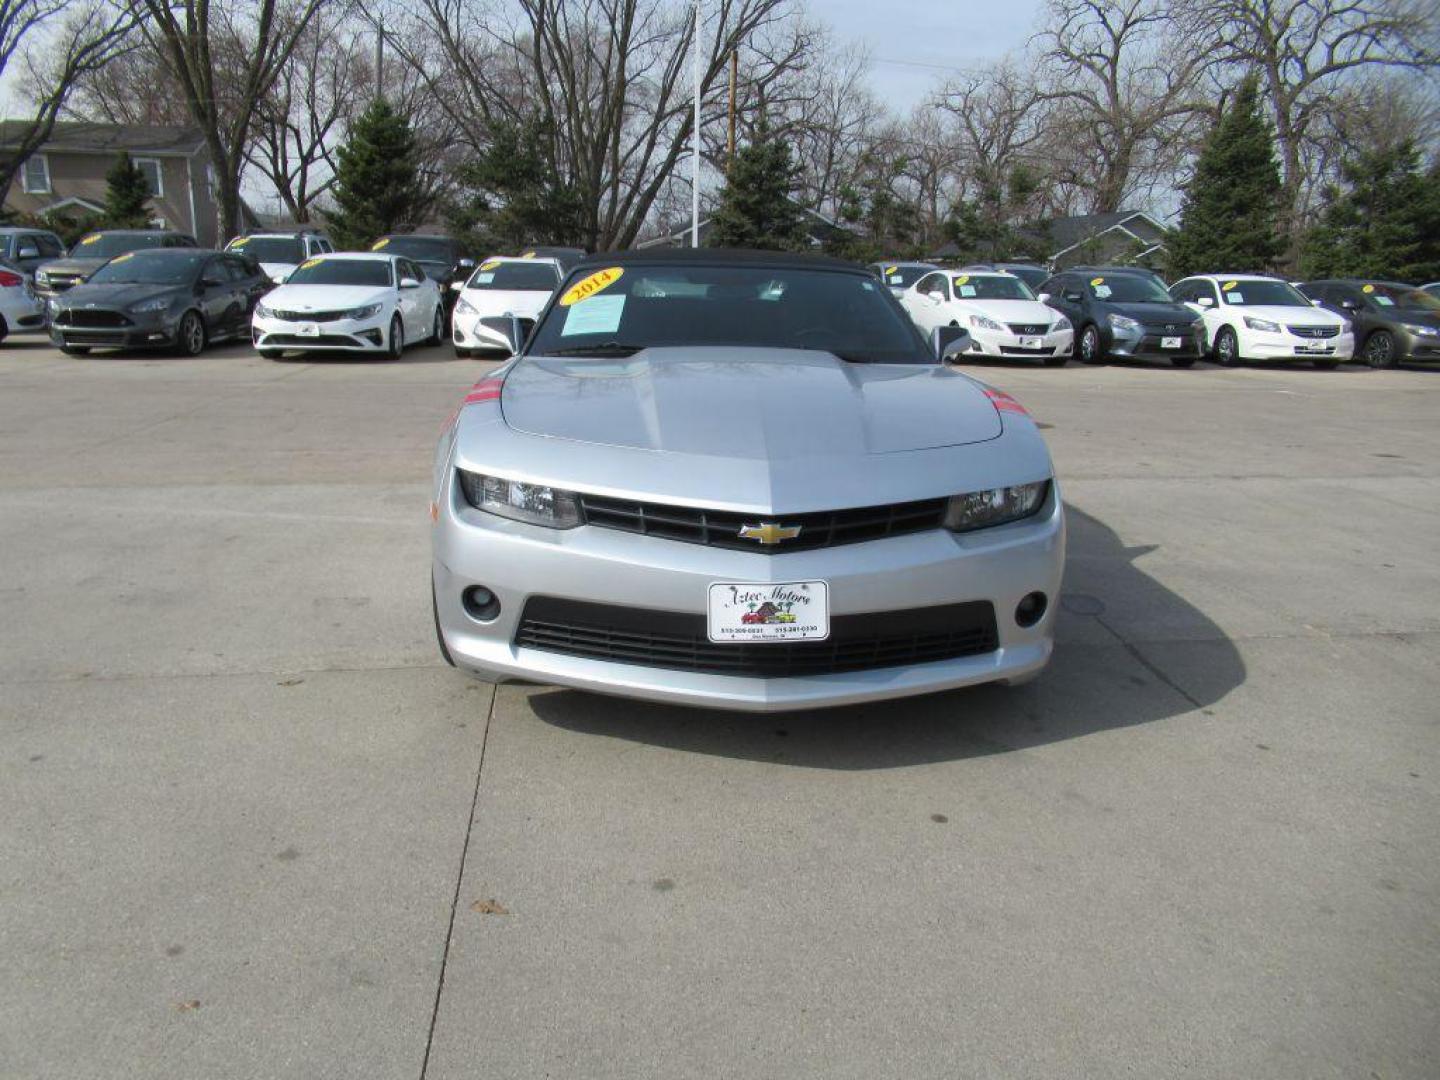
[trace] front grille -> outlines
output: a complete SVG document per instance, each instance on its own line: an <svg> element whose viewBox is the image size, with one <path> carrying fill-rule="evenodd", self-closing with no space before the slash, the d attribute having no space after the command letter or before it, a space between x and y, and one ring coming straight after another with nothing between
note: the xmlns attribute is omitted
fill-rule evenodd
<svg viewBox="0 0 1440 1080"><path fill-rule="evenodd" d="M126 344L126 334L120 331L90 330L75 331L68 329L63 329L61 335L63 343L68 346L122 346Z"/></svg>
<svg viewBox="0 0 1440 1080"><path fill-rule="evenodd" d="M772 554L815 549L937 529L941 527L948 501L944 498L896 504L789 515L748 514L633 501L581 493L580 500L586 524L710 546ZM739 536L742 526L757 526L769 521L801 529L797 536L771 545Z"/></svg>
<svg viewBox="0 0 1440 1080"><path fill-rule="evenodd" d="M1338 327L1328 326L1302 326L1292 325L1287 327L1290 332L1296 336L1315 339L1327 339L1337 337L1340 331Z"/></svg>
<svg viewBox="0 0 1440 1080"><path fill-rule="evenodd" d="M121 313L113 311L63 308L56 313L54 320L56 325L65 326L107 328L124 327L133 325L133 321Z"/></svg>
<svg viewBox="0 0 1440 1080"><path fill-rule="evenodd" d="M263 336L263 345L268 346L286 346L303 348L328 346L333 347L358 348L363 344L354 337L347 335L326 335L306 336L291 334L269 334Z"/></svg>
<svg viewBox="0 0 1440 1080"><path fill-rule="evenodd" d="M270 317L279 320L297 322L313 322L317 323L338 321L349 318L351 309L341 310L306 312L283 310L271 310Z"/></svg>
<svg viewBox="0 0 1440 1080"><path fill-rule="evenodd" d="M1024 336L1045 335L1049 330L1049 326L1042 324L1007 324L1011 332L1018 336Z"/></svg>
<svg viewBox="0 0 1440 1080"><path fill-rule="evenodd" d="M1056 351L1054 347L1030 348L1024 348L1016 346L1007 346L1003 345L999 347L1000 354L1009 355L1046 356L1053 355Z"/></svg>
<svg viewBox="0 0 1440 1080"><path fill-rule="evenodd" d="M1146 333L1165 336L1188 335L1194 331L1191 326L1182 324L1145 324L1143 329Z"/></svg>
<svg viewBox="0 0 1440 1080"><path fill-rule="evenodd" d="M933 662L992 653L999 645L993 605L986 600L898 611L831 616L830 637L825 641L719 644L708 641L706 617L702 614L675 613L547 597L532 597L526 603L515 637L515 645L591 659L711 674L766 678L812 676Z"/></svg>

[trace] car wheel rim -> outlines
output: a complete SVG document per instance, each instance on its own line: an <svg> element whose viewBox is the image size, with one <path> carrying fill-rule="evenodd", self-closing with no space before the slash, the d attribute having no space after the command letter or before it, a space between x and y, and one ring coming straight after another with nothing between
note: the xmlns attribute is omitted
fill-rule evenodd
<svg viewBox="0 0 1440 1080"><path fill-rule="evenodd" d="M1096 344L1094 332L1087 330L1082 337L1082 354L1085 360L1093 359L1096 351Z"/></svg>
<svg viewBox="0 0 1440 1080"><path fill-rule="evenodd" d="M186 341L187 347L191 353L199 353L203 347L203 331L198 319L192 316L187 320L186 331Z"/></svg>
<svg viewBox="0 0 1440 1080"><path fill-rule="evenodd" d="M1381 336L1370 340L1369 351L1371 363L1377 366L1383 366L1388 362L1390 351L1390 342L1385 337Z"/></svg>
<svg viewBox="0 0 1440 1080"><path fill-rule="evenodd" d="M1217 344L1217 349L1221 362L1227 364L1233 362L1233 343L1230 334L1222 334Z"/></svg>
<svg viewBox="0 0 1440 1080"><path fill-rule="evenodd" d="M397 320L392 323L390 339L390 348L392 355L399 356L403 350L403 328L399 321Z"/></svg>

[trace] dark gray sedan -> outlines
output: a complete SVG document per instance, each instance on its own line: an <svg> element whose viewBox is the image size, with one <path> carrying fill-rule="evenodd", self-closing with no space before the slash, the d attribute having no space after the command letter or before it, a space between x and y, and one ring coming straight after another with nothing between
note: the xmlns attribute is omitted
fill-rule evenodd
<svg viewBox="0 0 1440 1080"><path fill-rule="evenodd" d="M1332 279L1308 282L1299 286L1301 292L1317 304L1352 321L1356 343L1355 360L1377 368L1392 367L1399 363L1440 361L1440 299L1420 288L1390 281L1355 279Z"/></svg>

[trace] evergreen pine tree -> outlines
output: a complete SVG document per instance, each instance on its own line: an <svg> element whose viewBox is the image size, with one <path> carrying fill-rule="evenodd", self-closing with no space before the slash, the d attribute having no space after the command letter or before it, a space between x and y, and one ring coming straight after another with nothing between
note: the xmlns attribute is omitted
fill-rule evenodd
<svg viewBox="0 0 1440 1080"><path fill-rule="evenodd" d="M450 215L451 230L472 250L505 251L536 245L591 246L595 237L583 218L583 201L573 186L561 176L553 160L543 149L550 145L551 127L538 115L522 122L500 121L490 128L487 148L459 169L460 185L471 193L467 201Z"/></svg>
<svg viewBox="0 0 1440 1080"><path fill-rule="evenodd" d="M1169 245L1169 272L1172 279L1203 271L1259 271L1273 267L1286 248L1278 227L1281 214L1281 185L1271 129L1260 108L1257 84L1253 78L1246 78L1212 130L1196 162L1195 173L1186 187L1180 226Z"/></svg>
<svg viewBox="0 0 1440 1080"><path fill-rule="evenodd" d="M1320 219L1307 236L1301 264L1305 277L1355 277L1390 279L1419 283L1440 279L1440 164L1422 172L1420 155L1412 139L1390 147L1362 152L1341 163L1342 186L1327 189Z"/></svg>
<svg viewBox="0 0 1440 1080"><path fill-rule="evenodd" d="M340 250L366 249L377 237L415 224L422 208L418 194L414 136L408 119L395 111L385 99L378 98L352 123L346 142L338 148L335 182L332 192L335 208L325 214L334 241Z"/></svg>
<svg viewBox="0 0 1440 1080"><path fill-rule="evenodd" d="M106 175L107 184L104 209L101 219L104 228L131 229L148 227L152 215L149 206L150 193L146 176L132 161L128 153L121 151L115 164Z"/></svg>
<svg viewBox="0 0 1440 1080"><path fill-rule="evenodd" d="M803 250L810 246L804 229L803 209L791 194L798 186L801 169L794 163L788 144L762 128L753 142L737 151L727 182L720 194L720 203L711 220L710 246L778 250Z"/></svg>

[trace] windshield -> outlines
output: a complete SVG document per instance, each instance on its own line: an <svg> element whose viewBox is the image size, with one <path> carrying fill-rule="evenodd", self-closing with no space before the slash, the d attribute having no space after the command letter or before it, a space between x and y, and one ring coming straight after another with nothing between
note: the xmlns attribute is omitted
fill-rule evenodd
<svg viewBox="0 0 1440 1080"><path fill-rule="evenodd" d="M524 262L484 263L479 267L466 284L466 288L484 290L529 291L551 292L557 287L558 279L555 268L549 263Z"/></svg>
<svg viewBox="0 0 1440 1080"><path fill-rule="evenodd" d="M1152 277L1135 274L1096 275L1086 281L1086 286L1094 298L1112 303L1157 303L1172 304L1175 300Z"/></svg>
<svg viewBox="0 0 1440 1080"><path fill-rule="evenodd" d="M372 246L371 250L407 257L419 261L450 266L455 260L453 242L447 238L402 236L380 239Z"/></svg>
<svg viewBox="0 0 1440 1080"><path fill-rule="evenodd" d="M259 262L266 263L298 264L304 257L303 243L298 238L288 237L243 237L232 241L226 250L240 252Z"/></svg>
<svg viewBox="0 0 1440 1080"><path fill-rule="evenodd" d="M309 260L299 265L285 280L285 284L364 286L386 287L392 284L390 271L391 263L387 260L370 258L364 259L327 258Z"/></svg>
<svg viewBox="0 0 1440 1080"><path fill-rule="evenodd" d="M88 284L136 283L176 285L190 283L195 277L199 268L211 256L201 252L180 252L170 251L146 251L120 254L90 276Z"/></svg>
<svg viewBox="0 0 1440 1080"><path fill-rule="evenodd" d="M1025 282L1033 292L1050 276L1048 271L1040 267L1015 265L1002 267L1009 273Z"/></svg>
<svg viewBox="0 0 1440 1080"><path fill-rule="evenodd" d="M650 266L638 265L584 271L571 278L568 287L535 331L529 354L624 356L648 347L721 346L822 350L854 362L933 363L932 356L914 327L883 286L871 276L794 267L773 268L670 264Z"/></svg>
<svg viewBox="0 0 1440 1080"><path fill-rule="evenodd" d="M1221 294L1226 304L1237 306L1277 306L1312 307L1312 303L1285 281L1273 280L1226 280L1221 283Z"/></svg>
<svg viewBox="0 0 1440 1080"><path fill-rule="evenodd" d="M108 259L126 252L158 247L163 243L164 237L158 234L100 234L96 233L83 238L70 250L70 256L78 258L101 258Z"/></svg>
<svg viewBox="0 0 1440 1080"><path fill-rule="evenodd" d="M907 288L935 268L927 266L912 266L892 264L885 264L878 267L881 277L885 284L893 288Z"/></svg>
<svg viewBox="0 0 1440 1080"><path fill-rule="evenodd" d="M1440 299L1424 290L1406 286L1381 283L1371 283L1363 286L1362 291L1376 305L1382 308L1393 308L1417 309L1430 314L1440 314Z"/></svg>
<svg viewBox="0 0 1440 1080"><path fill-rule="evenodd" d="M1031 300L1035 298L1029 287L1017 277L997 275L970 275L962 274L952 278L956 299L961 300L973 299L986 300Z"/></svg>

